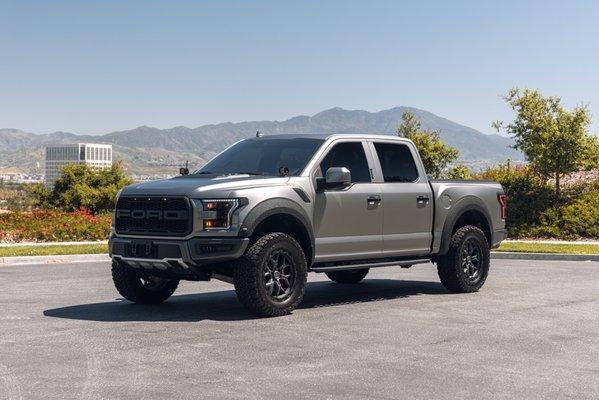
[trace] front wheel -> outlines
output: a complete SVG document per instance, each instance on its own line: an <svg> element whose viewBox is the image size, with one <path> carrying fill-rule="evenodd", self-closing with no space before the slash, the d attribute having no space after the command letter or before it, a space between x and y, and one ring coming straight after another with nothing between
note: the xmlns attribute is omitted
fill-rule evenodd
<svg viewBox="0 0 599 400"><path fill-rule="evenodd" d="M490 263L490 252L488 243L484 234L478 227L472 226L464 226L456 231L452 236L448 253L438 259L437 264L438 274L443 285L449 290L454 292L465 293L478 291L483 285L488 275Z"/></svg>
<svg viewBox="0 0 599 400"><path fill-rule="evenodd" d="M307 276L307 267L304 253L298 242L289 235L278 232L267 234L255 241L242 257L236 262L234 274L234 284L237 296L241 303L253 313L262 316L279 316L290 314L302 300L306 286Z"/></svg>
<svg viewBox="0 0 599 400"><path fill-rule="evenodd" d="M118 292L126 299L136 303L149 304L156 304L161 303L168 299L175 291L179 283L179 279L167 279L150 276L143 276L137 271L124 265L118 261L113 259L112 266L112 276L114 284Z"/></svg>

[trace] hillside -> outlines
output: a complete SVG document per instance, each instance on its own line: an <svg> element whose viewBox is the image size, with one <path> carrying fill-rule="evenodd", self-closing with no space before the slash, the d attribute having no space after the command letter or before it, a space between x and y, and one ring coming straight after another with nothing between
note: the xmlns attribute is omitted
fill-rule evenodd
<svg viewBox="0 0 599 400"><path fill-rule="evenodd" d="M143 126L130 130L114 132L99 136L81 135L63 132L57 132L46 135L38 135L14 129L0 129L0 168L16 167L29 173L38 161L42 165L43 147L49 144L85 142L110 143L114 145L115 158L122 159L131 173L142 174L164 173L174 170L187 159L193 167L198 166L229 145L241 139L253 136L257 130L265 134L306 133L346 133L350 134L365 133L393 134L404 111L410 111L418 117L424 128L439 130L444 141L460 150L460 156L468 164L496 163L506 159L521 160L522 154L508 147L513 143L511 139L497 135L486 135L478 131L423 110L407 107L396 107L391 109L373 113L365 111L334 108L309 116L297 116L284 121L256 121L233 123L229 122L202 126L196 128L180 127L161 129Z"/></svg>

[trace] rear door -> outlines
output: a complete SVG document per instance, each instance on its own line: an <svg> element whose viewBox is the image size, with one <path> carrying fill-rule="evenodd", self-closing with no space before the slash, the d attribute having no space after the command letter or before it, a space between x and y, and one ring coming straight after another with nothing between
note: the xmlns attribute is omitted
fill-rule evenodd
<svg viewBox="0 0 599 400"><path fill-rule="evenodd" d="M367 143L359 140L338 140L331 143L321 158L311 174L314 185L316 177L324 176L329 167L345 167L350 170L352 183L350 187L337 190L328 190L316 194L314 208L314 227L316 247L316 262L380 257L382 250L382 209L380 205L380 185L373 182L373 160Z"/></svg>
<svg viewBox="0 0 599 400"><path fill-rule="evenodd" d="M375 140L370 143L370 148L375 160L376 167L375 180L380 182L383 212L383 256L423 255L429 253L432 239L433 202L431 189L421 164L416 162L416 150L410 143L393 140Z"/></svg>

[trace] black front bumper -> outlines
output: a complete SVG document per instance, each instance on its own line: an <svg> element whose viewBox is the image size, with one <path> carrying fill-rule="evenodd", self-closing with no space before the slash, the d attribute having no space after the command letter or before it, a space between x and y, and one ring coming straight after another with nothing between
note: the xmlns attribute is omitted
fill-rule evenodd
<svg viewBox="0 0 599 400"><path fill-rule="evenodd" d="M156 268L164 270L177 266L185 269L199 267L236 259L242 256L249 242L249 238L193 238L186 240L142 238L135 238L111 236L109 240L109 253L111 257L123 261L134 268Z"/></svg>

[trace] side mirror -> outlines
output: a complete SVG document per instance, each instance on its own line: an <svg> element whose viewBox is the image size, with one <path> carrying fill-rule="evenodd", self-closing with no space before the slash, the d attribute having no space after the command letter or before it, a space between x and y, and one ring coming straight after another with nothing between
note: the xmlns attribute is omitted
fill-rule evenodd
<svg viewBox="0 0 599 400"><path fill-rule="evenodd" d="M330 167L326 172L326 178L317 178L317 191L323 191L327 189L341 189L347 187L351 185L351 174L348 168L342 167Z"/></svg>

